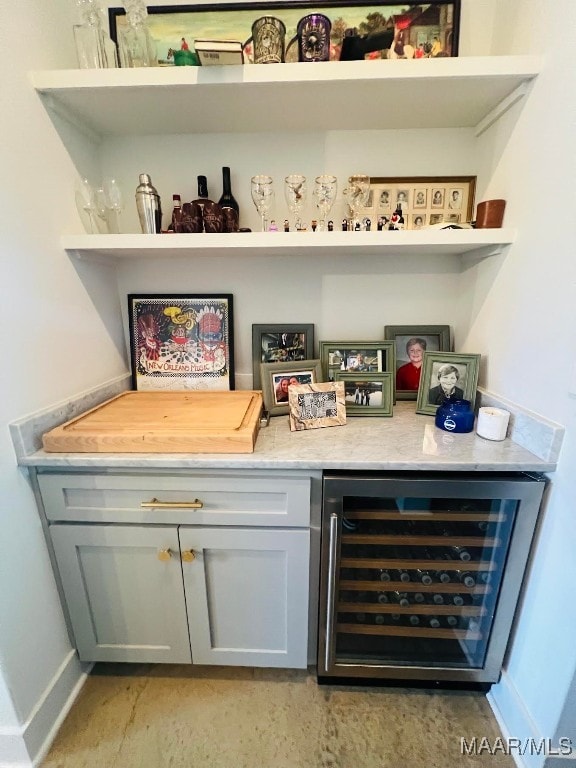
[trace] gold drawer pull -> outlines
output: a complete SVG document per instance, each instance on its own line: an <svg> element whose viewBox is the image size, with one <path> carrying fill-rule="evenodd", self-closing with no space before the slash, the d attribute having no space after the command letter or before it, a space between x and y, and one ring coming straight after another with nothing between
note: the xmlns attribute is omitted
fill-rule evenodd
<svg viewBox="0 0 576 768"><path fill-rule="evenodd" d="M191 549L190 550L182 551L181 556L181 558L183 562L192 562L196 559L196 555L194 551Z"/></svg>
<svg viewBox="0 0 576 768"><path fill-rule="evenodd" d="M172 553L170 549L171 548L169 548L165 549L159 550L157 555L158 559L159 560L163 562L168 562L171 558Z"/></svg>
<svg viewBox="0 0 576 768"><path fill-rule="evenodd" d="M199 509L203 508L203 503L199 499L189 502L177 502L161 501L154 497L150 502L141 502L141 508L151 508L149 509L157 508L161 509L165 508L182 509Z"/></svg>

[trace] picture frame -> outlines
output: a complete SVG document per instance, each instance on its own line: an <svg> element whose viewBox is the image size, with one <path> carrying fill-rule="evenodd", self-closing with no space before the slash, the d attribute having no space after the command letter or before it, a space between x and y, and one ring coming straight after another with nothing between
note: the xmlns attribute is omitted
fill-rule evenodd
<svg viewBox="0 0 576 768"><path fill-rule="evenodd" d="M422 358L424 352L447 351L452 351L450 325L386 325L384 329L384 338L395 342L395 381L396 399L401 400L416 400L420 379L417 370L421 372L423 368L417 369L411 365L408 350L408 343L414 349L420 346L422 350ZM413 344L416 340L419 344Z"/></svg>
<svg viewBox="0 0 576 768"><path fill-rule="evenodd" d="M392 417L393 409L394 375L390 373L347 373L340 371L335 371L335 380L344 382L344 393L347 416L371 416Z"/></svg>
<svg viewBox="0 0 576 768"><path fill-rule="evenodd" d="M289 386L305 384L317 384L323 381L321 364L319 358L300 361L273 363L261 363L260 369L264 406L265 410L272 416L285 415L289 413ZM296 380L291 384L290 379Z"/></svg>
<svg viewBox="0 0 576 768"><path fill-rule="evenodd" d="M291 362L299 360L311 360L314 356L314 324L278 324L252 324L253 389L261 389L260 365L264 363L283 362Z"/></svg>
<svg viewBox="0 0 576 768"><path fill-rule="evenodd" d="M233 295L226 293L213 294L128 294L129 340L133 390L234 390L233 307Z"/></svg>
<svg viewBox="0 0 576 768"><path fill-rule="evenodd" d="M295 385L290 387L289 398L289 422L291 431L296 431L346 425L346 408L344 400L344 383L339 381L313 384Z"/></svg>
<svg viewBox="0 0 576 768"><path fill-rule="evenodd" d="M395 343L389 340L371 341L338 341L319 341L319 354L322 365L322 370L325 380L329 381L334 379L334 372L338 370L346 372L382 372L395 373Z"/></svg>
<svg viewBox="0 0 576 768"><path fill-rule="evenodd" d="M339 60L345 30L357 28L359 37L389 29L394 33L394 44L388 49L381 51L367 51L364 58L411 58L454 57L458 55L461 0L433 0L427 2L388 0L367 4L361 0L319 0L313 4L305 0L271 0L237 3L228 2L199 5L182 5L148 6L147 26L156 45L159 66L173 66L179 58L178 53L193 48L194 39L217 41L228 40L240 42L244 49L244 63L250 63L251 52L248 46L252 25L258 17L271 15L280 19L286 27L285 44L286 49L295 35L299 20L308 13L321 12L331 20L330 44L330 60ZM117 44L119 28L126 24L124 7L113 7L108 9L110 36ZM298 61L297 47L295 43L289 49L285 58L287 62Z"/></svg>
<svg viewBox="0 0 576 768"><path fill-rule="evenodd" d="M376 222L382 219L385 230L398 202L401 202L405 222L404 227L408 230L415 230L441 223L459 225L469 224L473 220L476 183L476 176L448 176L444 177L422 176L413 177L370 177L370 194L367 206L361 209L360 215Z"/></svg>
<svg viewBox="0 0 576 768"><path fill-rule="evenodd" d="M474 408L481 354L463 354L447 352L424 352L422 372L418 391L416 413L434 415L439 406L444 402L447 396L443 391L442 384L450 384L452 391L450 395L453 399L462 399L471 401ZM440 378L445 378L443 383Z"/></svg>

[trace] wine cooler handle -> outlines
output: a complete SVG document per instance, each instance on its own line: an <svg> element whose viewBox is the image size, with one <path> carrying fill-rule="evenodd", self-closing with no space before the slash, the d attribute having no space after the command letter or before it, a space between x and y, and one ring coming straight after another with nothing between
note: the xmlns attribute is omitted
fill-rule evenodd
<svg viewBox="0 0 576 768"><path fill-rule="evenodd" d="M335 512L330 515L329 530L329 547L328 570L327 597L326 626L325 659L325 671L328 672L330 668L332 659L332 648L334 636L334 599L336 576L336 568L338 537L338 514Z"/></svg>

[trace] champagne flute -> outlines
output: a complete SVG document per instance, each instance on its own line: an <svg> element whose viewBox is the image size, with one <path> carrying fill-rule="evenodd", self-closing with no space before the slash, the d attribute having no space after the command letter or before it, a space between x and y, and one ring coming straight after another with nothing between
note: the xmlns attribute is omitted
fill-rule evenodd
<svg viewBox="0 0 576 768"><path fill-rule="evenodd" d="M98 217L102 222L102 226L98 225L99 231L101 228L107 233L109 232L108 211L108 203L104 188L101 186L94 191L96 213Z"/></svg>
<svg viewBox="0 0 576 768"><path fill-rule="evenodd" d="M289 209L294 217L294 225L296 230L301 229L301 213L305 203L307 190L306 183L306 177L299 174L292 174L285 177L285 186L284 188L286 201Z"/></svg>
<svg viewBox="0 0 576 768"><path fill-rule="evenodd" d="M124 209L124 200L122 191L116 179L111 177L104 179L103 188L106 201L106 206L113 215L109 221L109 227L112 232L116 233L120 233L120 215Z"/></svg>
<svg viewBox="0 0 576 768"><path fill-rule="evenodd" d="M313 194L316 199L316 204L320 213L320 223L319 230L323 232L326 228L326 219L331 209L336 197L337 191L337 178L332 175L321 175L315 178L315 186Z"/></svg>
<svg viewBox="0 0 576 768"><path fill-rule="evenodd" d="M343 191L344 196L352 213L352 229L360 229L360 219L359 217L360 211L366 204L368 200L370 189L370 176L362 174L356 174L348 177L348 185Z"/></svg>
<svg viewBox="0 0 576 768"><path fill-rule="evenodd" d="M267 231L267 222L266 215L270 210L272 206L274 194L273 183L272 177L267 175L256 175L251 178L251 193L252 199L261 218L263 232Z"/></svg>

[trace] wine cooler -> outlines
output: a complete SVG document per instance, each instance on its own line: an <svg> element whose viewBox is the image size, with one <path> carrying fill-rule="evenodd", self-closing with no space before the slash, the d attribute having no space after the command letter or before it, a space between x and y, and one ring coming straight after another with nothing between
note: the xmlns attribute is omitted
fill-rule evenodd
<svg viewBox="0 0 576 768"><path fill-rule="evenodd" d="M469 684L483 686L498 681L530 550L545 483L544 476L519 473L338 473L326 473L323 482L323 502L318 682L333 682L335 678L372 678Z"/></svg>

